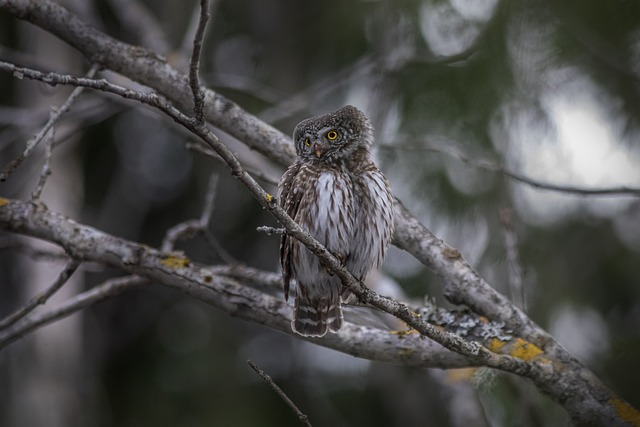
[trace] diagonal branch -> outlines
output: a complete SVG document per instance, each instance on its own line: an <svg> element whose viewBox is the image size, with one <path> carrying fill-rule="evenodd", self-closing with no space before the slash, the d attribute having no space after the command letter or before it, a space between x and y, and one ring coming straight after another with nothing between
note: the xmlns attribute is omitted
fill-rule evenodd
<svg viewBox="0 0 640 427"><path fill-rule="evenodd" d="M312 427L312 425L309 421L308 418L286 394L273 380L268 374L261 369L251 360L246 360L249 365L269 386L291 409L297 416L302 423L308 427Z"/></svg>

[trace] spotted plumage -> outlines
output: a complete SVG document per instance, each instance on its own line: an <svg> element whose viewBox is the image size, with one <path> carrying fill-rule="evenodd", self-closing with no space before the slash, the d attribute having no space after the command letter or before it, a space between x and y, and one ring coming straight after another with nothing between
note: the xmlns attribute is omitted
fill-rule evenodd
<svg viewBox="0 0 640 427"><path fill-rule="evenodd" d="M353 106L346 106L334 112L304 120L296 126L293 137L298 158L283 175L278 191L278 203L300 226L311 234L342 262L358 280L363 281L370 271L381 264L393 233L393 200L387 180L374 163L369 151L373 141L373 132L367 116ZM291 283L295 283L295 306L292 327L295 332L307 336L323 336L328 331L337 332L342 324L341 301L350 295L339 279L324 267L320 260L295 239L286 235L281 240L280 255L285 296L288 300Z"/></svg>

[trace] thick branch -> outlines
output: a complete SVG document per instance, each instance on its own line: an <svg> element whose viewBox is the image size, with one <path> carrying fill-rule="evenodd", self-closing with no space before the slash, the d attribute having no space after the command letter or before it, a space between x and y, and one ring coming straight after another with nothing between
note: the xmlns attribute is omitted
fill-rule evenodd
<svg viewBox="0 0 640 427"><path fill-rule="evenodd" d="M291 330L291 308L278 298L263 293L243 285L234 279L217 274L215 269L207 269L191 263L188 259L158 251L148 247L109 235L98 230L78 223L59 214L47 210L44 206L23 202L0 199L0 228L55 243L63 247L68 254L78 260L92 261L120 269L134 275L142 276L195 297L237 317L264 325L288 334L294 334ZM430 340L421 339L416 335L409 337L381 330L358 326L347 323L338 334L330 334L321 339L309 339L309 341L361 358L416 367L454 368L473 365L468 359L447 350Z"/></svg>

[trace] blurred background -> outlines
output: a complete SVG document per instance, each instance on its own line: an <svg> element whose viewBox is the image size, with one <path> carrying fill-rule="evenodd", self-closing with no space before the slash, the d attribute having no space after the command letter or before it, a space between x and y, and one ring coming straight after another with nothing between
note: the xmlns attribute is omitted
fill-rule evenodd
<svg viewBox="0 0 640 427"><path fill-rule="evenodd" d="M390 179L396 196L434 233L456 248L494 287L511 298L620 396L640 408L640 198L637 193L593 195L537 188L522 181L590 189L640 187L640 2L620 0L483 0L323 0L214 0L204 49L202 82L289 135L299 120L352 103L369 114L376 128L378 164ZM271 375L316 425L550 426L567 423L565 412L520 378L485 370L457 373L403 368L355 359L228 316L204 304L156 285L128 292L23 338L0 352L0 425L13 426L213 426L279 426L300 424L294 415L245 363L250 358ZM277 225L219 162L187 149L190 137L155 111L99 93L86 92L56 128L52 172L42 198L51 209L109 233L157 247L169 226L199 216L211 173L218 179L211 233L222 250L197 237L178 246L196 261L208 264L238 262L276 272L278 239L254 231L258 225ZM185 71L198 10L197 1L70 0L61 3L110 36L155 50ZM47 121L51 107L63 103L71 89L50 87L0 74L0 164L2 168L24 150L24 144ZM0 318L52 283L65 263L46 254L55 248L30 239L0 232ZM83 75L90 67L76 51L39 29L0 10L0 59L36 69ZM426 297L446 306L438 279L407 254L393 248L384 265L385 277L418 301ZM2 197L28 199L42 169L42 149L25 162L0 188ZM121 273L86 264L49 304L54 304ZM223 133L216 132L251 169L278 180L283 170ZM120 76L105 72L104 76L119 84L131 84ZM275 188L268 178L263 184L272 193ZM457 390L459 380L469 387Z"/></svg>

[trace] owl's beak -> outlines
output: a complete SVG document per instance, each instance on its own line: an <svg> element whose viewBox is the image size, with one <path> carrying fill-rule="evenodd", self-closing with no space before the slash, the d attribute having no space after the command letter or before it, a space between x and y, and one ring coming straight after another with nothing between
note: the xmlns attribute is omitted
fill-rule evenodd
<svg viewBox="0 0 640 427"><path fill-rule="evenodd" d="M313 147L313 150L318 158L322 158L320 157L324 154L325 148L323 145L316 143L315 143Z"/></svg>

